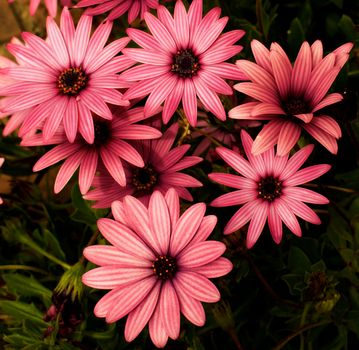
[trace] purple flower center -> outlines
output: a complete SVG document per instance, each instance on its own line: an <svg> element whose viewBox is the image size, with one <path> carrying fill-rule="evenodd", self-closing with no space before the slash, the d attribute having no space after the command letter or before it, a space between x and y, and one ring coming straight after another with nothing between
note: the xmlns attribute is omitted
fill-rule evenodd
<svg viewBox="0 0 359 350"><path fill-rule="evenodd" d="M137 193L138 192L144 191L148 192L152 192L152 191L156 184L158 179L158 175L152 165L147 164L142 168L136 168L133 172L132 180L132 184L135 188Z"/></svg>
<svg viewBox="0 0 359 350"><path fill-rule="evenodd" d="M200 67L198 57L196 57L190 49L185 49L187 50L180 50L174 55L173 59L173 63L171 67L171 71L178 74L180 77L185 78L191 77L197 74L197 70L198 71Z"/></svg>
<svg viewBox="0 0 359 350"><path fill-rule="evenodd" d="M105 145L110 139L111 137L111 131L110 122L101 118L94 120L94 145L98 147Z"/></svg>
<svg viewBox="0 0 359 350"><path fill-rule="evenodd" d="M164 280L172 279L174 276L177 270L176 262L175 258L169 256L163 255L157 257L155 261L153 262L152 267L155 275L157 275L159 279Z"/></svg>
<svg viewBox="0 0 359 350"><path fill-rule="evenodd" d="M304 100L296 98L291 98L289 99L283 103L283 107L288 116L292 116L294 115L308 113L309 111L309 107L307 103Z"/></svg>
<svg viewBox="0 0 359 350"><path fill-rule="evenodd" d="M261 180L258 184L258 196L263 199L268 201L271 202L275 199L281 195L282 186L282 182L278 180L278 179L271 176L262 179Z"/></svg>
<svg viewBox="0 0 359 350"><path fill-rule="evenodd" d="M60 75L57 82L58 88L62 94L67 95L74 96L78 94L82 90L86 87L88 78L84 72L81 68L68 68L63 71Z"/></svg>

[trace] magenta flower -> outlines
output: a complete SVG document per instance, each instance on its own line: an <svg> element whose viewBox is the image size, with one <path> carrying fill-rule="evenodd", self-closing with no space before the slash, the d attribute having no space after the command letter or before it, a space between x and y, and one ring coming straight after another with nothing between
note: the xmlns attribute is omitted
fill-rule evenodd
<svg viewBox="0 0 359 350"><path fill-rule="evenodd" d="M331 152L336 154L338 146L336 140L341 137L341 129L335 120L321 111L325 107L342 100L342 96L338 93L326 94L349 56L349 53L353 45L349 43L345 44L323 58L323 50L322 43L318 40L311 47L307 42L303 42L293 67L284 51L279 44L273 42L269 52L258 40L253 40L251 44L256 63L245 60L240 60L235 63L251 81L234 85L235 89L255 99L255 101L243 104L232 109L229 113L229 117L236 119L269 120L268 124L261 130L254 142L252 151L255 155L262 153L278 144L277 155L286 155L297 142L303 129Z"/></svg>
<svg viewBox="0 0 359 350"><path fill-rule="evenodd" d="M2 102L2 112L10 114L25 114L19 120L23 120L19 133L21 137L32 130L37 128L45 121L42 131L45 140L50 140L62 122L69 142L73 142L76 137L78 130L89 143L94 142L93 125L91 111L103 118L108 120L112 118L112 113L107 104L122 105L128 105L123 96L117 89L127 86L118 79L117 73L134 63L124 56L115 56L128 44L129 38L121 38L104 47L112 28L112 22L101 23L90 39L92 23L92 17L82 15L76 29L68 9L64 8L61 17L61 24L59 29L53 18L47 17L47 31L48 37L46 41L30 33L21 33L26 45L8 44L8 49L17 59L20 65L1 69L0 74L4 74L13 79L13 83L0 89L0 96L7 96Z"/></svg>
<svg viewBox="0 0 359 350"><path fill-rule="evenodd" d="M50 16L55 17L57 13L57 0L45 0L45 5L48 12ZM35 13L40 3L40 0L30 0L30 6L29 8L30 14L32 17ZM61 5L64 6L71 6L71 0L61 0ZM8 3L12 3L16 0L8 0Z"/></svg>
<svg viewBox="0 0 359 350"><path fill-rule="evenodd" d="M210 179L226 186L236 188L237 190L223 195L212 201L211 206L222 207L244 204L233 216L227 224L224 230L224 234L229 234L243 227L247 222L251 221L248 229L247 240L247 247L251 248L258 240L268 217L268 226L274 241L278 244L282 238L282 221L296 236L301 236L301 228L296 217L297 216L313 224L320 224L320 220L316 213L302 202L317 204L328 204L328 199L321 195L308 189L302 188L297 186L313 180L330 170L330 165L326 164L315 165L298 170L307 159L313 150L313 145L306 146L292 156L289 160L287 155L283 156L275 155L272 148L259 155L252 155L251 150L254 142L246 131L242 131L241 138L248 161L238 154L223 147L218 147L217 152L226 163L243 176L239 176L226 173L213 173L208 175Z"/></svg>
<svg viewBox="0 0 359 350"><path fill-rule="evenodd" d="M128 11L128 23L132 23L139 15L142 20L144 17L144 13L151 8L153 9L157 8L159 4L157 0L82 0L74 7L78 8L82 8L91 6L95 6L86 10L85 14L88 15L93 16L105 13L109 11L110 12L107 18L108 20L112 21L121 16Z"/></svg>
<svg viewBox="0 0 359 350"><path fill-rule="evenodd" d="M128 36L142 48L132 48L124 49L123 53L131 59L142 63L124 72L121 77L128 81L137 83L131 86L124 95L126 99L140 98L149 95L145 107L145 115L150 114L164 102L163 120L166 124L173 115L181 101L186 117L192 126L196 126L197 116L197 95L205 108L221 120L226 120L226 114L222 104L217 94L229 95L233 93L232 87L227 84L224 79L242 79L243 76L236 66L225 61L241 51L242 47L234 44L244 35L244 31L236 30L220 35L228 21L228 17L220 18L220 8L214 8L202 19L202 0L193 0L187 12L181 0L176 2L173 18L164 6L159 6L157 10L158 19L149 13L145 13L144 17L152 35L133 28L127 30Z"/></svg>
<svg viewBox="0 0 359 350"><path fill-rule="evenodd" d="M60 192L70 179L79 167L79 185L81 193L84 194L88 191L91 185L98 167L103 165L107 170L114 180L122 186L126 186L126 178L122 161L124 160L138 167L142 167L145 165L141 155L136 150L134 147L124 140L149 139L161 137L161 132L154 128L146 125L134 124L144 119L143 111L143 107L139 107L129 110L124 107L118 107L110 120L99 118L94 118L94 141L91 145L79 135L72 144L68 141L64 132L59 132L55 134L51 140L47 142L43 140L41 134L34 134L23 139L20 145L27 146L36 146L43 145L56 144L58 145L41 157L33 167L33 171L39 171L52 165L57 163L62 160L66 159L59 171L56 178L54 189L55 194Z"/></svg>
<svg viewBox="0 0 359 350"><path fill-rule="evenodd" d="M4 158L0 157L0 168L2 166L5 160ZM4 203L3 202L3 200L0 196L0 204Z"/></svg>
<svg viewBox="0 0 359 350"><path fill-rule="evenodd" d="M91 287L101 289L111 289L95 306L94 312L97 317L105 317L108 323L115 322L128 314L124 334L127 341L135 339L148 322L150 338L157 347L164 347L169 337L173 339L178 338L180 330L180 312L195 325L202 326L205 322L205 313L201 302L213 303L220 299L220 293L209 279L226 275L232 268L231 262L221 256L225 250L225 245L217 241L206 241L216 224L217 219L214 215L204 216L206 208L205 203L199 203L189 207L180 217L179 210L180 206L177 192L172 188L165 197L157 190L151 197L148 209L138 200L131 196L126 196L123 202L115 202L111 207L115 220L105 218L98 220L98 228L103 235L113 246L96 245L85 248L84 255L90 261L101 266L86 273L82 277L83 283Z"/></svg>
<svg viewBox="0 0 359 350"><path fill-rule="evenodd" d="M190 175L179 172L202 161L202 158L194 156L184 156L190 147L190 145L183 145L173 148L172 147L178 131L178 125L176 122L165 132L161 138L154 140L145 140L134 143L136 149L144 161L145 166L141 168L129 165L124 167L127 180L126 187L121 187L108 172L102 172L99 176L95 177L93 184L95 188L87 193L84 198L88 200L97 201L93 208L107 208L111 206L112 202L123 199L126 195L133 195L147 206L151 195L154 191L159 191L164 195L169 188L174 188L180 197L187 200L192 201L193 199L186 187L199 187L203 185Z"/></svg>

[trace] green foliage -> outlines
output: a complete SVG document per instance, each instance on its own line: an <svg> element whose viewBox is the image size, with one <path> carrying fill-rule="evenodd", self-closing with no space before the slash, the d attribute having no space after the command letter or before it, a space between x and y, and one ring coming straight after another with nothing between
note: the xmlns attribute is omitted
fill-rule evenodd
<svg viewBox="0 0 359 350"><path fill-rule="evenodd" d="M359 120L357 112L359 77L358 44L359 5L356 1L342 0L256 0L227 1L221 0L204 0L205 12L217 5L222 8L222 14L229 17L228 29L244 29L246 34L239 44L245 46L237 58L252 58L250 42L256 38L269 48L272 42L278 41L294 60L303 41L322 40L327 53L349 40L355 44L350 60L336 82L335 91L345 93L343 102L329 110L341 124L343 135L339 145L339 157L333 157L318 146L311 159L312 164L328 162L334 170L312 186L331 200L329 205L314 209L323 222L317 226L300 222L304 235L300 239L284 229L282 242L278 246L272 241L267 226L254 248L248 251L245 247L246 227L225 238L222 233L224 226L237 208L208 208L206 213L218 215L218 223L211 237L226 243L226 255L235 266L229 275L213 281L220 290L222 299L217 305L204 304L207 320L203 327L193 326L183 318L181 325L182 332L178 341L169 341L167 349L239 349L241 344L242 349L329 350L359 350ZM97 236L96 221L109 214L109 210L95 210L82 197L78 185L70 185L58 195L53 194L54 173L45 171L33 174L32 167L44 150L40 148L29 149L19 146L19 139L13 135L0 139L0 154L7 158L0 172L11 177L11 183L0 195L6 201L0 210L0 330L1 336L0 347L7 350L142 349L153 349L147 328L130 345L123 338L125 319L110 325L93 315L93 307L105 293L84 287L81 281L82 272L93 267L81 255L88 242L105 244L105 240ZM230 189L209 181L207 174L211 172L229 172L223 162L206 160L187 172L204 183L204 187L190 190L196 202L203 201L207 203ZM40 36L45 36L45 21L43 16L34 19L28 30L36 29ZM125 21L117 20L114 25L112 39L125 36ZM243 96L237 94L223 99L226 110L243 101ZM192 151L200 141L185 134L183 141L191 144ZM233 120L216 124L224 130L233 130ZM175 3L166 1L166 6L172 11ZM303 137L300 141L301 146L312 141ZM255 136L259 128L247 128ZM139 20L132 25L142 28ZM100 23L104 17L98 17L95 22ZM238 142L238 131L233 133ZM183 202L183 208L190 204Z"/></svg>

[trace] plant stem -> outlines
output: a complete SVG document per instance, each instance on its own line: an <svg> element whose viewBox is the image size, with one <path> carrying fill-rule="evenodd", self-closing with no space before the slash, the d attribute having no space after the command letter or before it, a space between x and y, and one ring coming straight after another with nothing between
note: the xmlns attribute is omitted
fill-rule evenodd
<svg viewBox="0 0 359 350"><path fill-rule="evenodd" d="M359 194L359 191L353 190L353 189L336 186L330 185L326 185L320 184L322 185L307 183L309 184L306 184L307 187L318 188L320 187L321 188L331 189L347 193Z"/></svg>
<svg viewBox="0 0 359 350"><path fill-rule="evenodd" d="M36 272L43 274L47 274L47 272L46 271L35 267L23 265L0 265L0 270L26 270Z"/></svg>
<svg viewBox="0 0 359 350"><path fill-rule="evenodd" d="M86 246L89 246L95 243L99 234L99 230L96 230L91 237ZM79 263L82 264L85 262L85 258L84 255L82 255L79 260Z"/></svg>
<svg viewBox="0 0 359 350"><path fill-rule="evenodd" d="M219 147L223 146L223 144L205 132L200 129L195 127L194 129L193 127L193 129L209 139L212 143Z"/></svg>
<svg viewBox="0 0 359 350"><path fill-rule="evenodd" d="M19 28L21 32L27 31L26 30L26 28L22 19L21 15L18 10L16 3L12 2L8 4Z"/></svg>
<svg viewBox="0 0 359 350"><path fill-rule="evenodd" d="M321 322L312 323L301 327L278 343L273 349L274 350L279 350L283 348L288 342L297 336L308 330L322 326L326 325L331 323L333 321L323 321Z"/></svg>
<svg viewBox="0 0 359 350"><path fill-rule="evenodd" d="M289 300L284 299L275 292L269 284L259 269L255 264L253 260L249 255L242 252L243 256L249 263L252 269L256 276L262 284L266 291L277 301L281 303L283 303L296 308L302 308L302 306L293 302Z"/></svg>
<svg viewBox="0 0 359 350"><path fill-rule="evenodd" d="M34 242L30 239L27 239L27 237L24 237L20 236L20 242L26 245L31 248L38 253L42 255L55 263L61 266L66 270L70 269L71 266L40 247Z"/></svg>
<svg viewBox="0 0 359 350"><path fill-rule="evenodd" d="M311 303L305 303L301 318L299 326L301 327L304 326L308 312L310 308ZM305 339L303 334L301 332L300 337L300 350L304 350L305 343Z"/></svg>

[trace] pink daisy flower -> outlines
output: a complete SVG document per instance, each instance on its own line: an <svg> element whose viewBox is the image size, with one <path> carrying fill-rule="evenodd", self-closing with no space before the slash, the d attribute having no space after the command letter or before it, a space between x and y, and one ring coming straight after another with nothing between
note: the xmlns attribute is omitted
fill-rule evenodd
<svg viewBox="0 0 359 350"><path fill-rule="evenodd" d="M128 23L132 23L139 15L142 20L146 11L149 11L150 8L154 9L159 6L158 0L82 0L74 7L78 8L82 8L91 6L95 6L86 10L85 14L88 15L93 16L105 13L109 11L110 12L107 18L108 20L112 21L121 16L128 11Z"/></svg>
<svg viewBox="0 0 359 350"><path fill-rule="evenodd" d="M26 45L9 44L8 49L18 60L20 65L1 69L0 74L4 74L13 79L14 83L0 89L0 95L6 96L2 102L2 112L16 115L16 122L23 123L19 132L21 137L45 121L42 131L45 140L50 140L62 122L69 142L73 142L78 130L89 143L94 142L93 125L91 111L103 118L108 120L112 118L112 113L107 104L122 105L128 105L123 96L117 89L127 86L118 79L117 73L134 63L124 56L115 56L128 44L129 38L121 38L104 47L112 28L112 23L107 21L101 24L90 38L92 23L92 17L82 15L75 31L73 20L67 8L62 11L60 29L51 17L47 17L47 29L48 37L46 41L30 33L21 33ZM24 115L17 117L19 113Z"/></svg>
<svg viewBox="0 0 359 350"><path fill-rule="evenodd" d="M48 12L50 16L55 17L57 13L57 0L45 0L45 5ZM34 15L40 3L40 0L30 0L30 4L29 9L31 17L32 16ZM71 6L71 0L61 0L61 5L64 6ZM9 3L12 3L16 0L8 0Z"/></svg>
<svg viewBox="0 0 359 350"><path fill-rule="evenodd" d="M154 344L160 348L164 347L169 337L175 339L179 337L181 312L192 324L203 326L205 322L205 313L201 302L213 303L220 299L220 292L209 279L226 275L232 268L231 262L221 256L225 250L225 245L217 241L206 241L216 224L217 219L214 215L205 216L206 205L202 202L191 206L180 216L179 211L180 205L177 193L173 188L164 196L157 190L151 197L148 209L138 200L131 196L126 196L123 202L115 202L111 207L115 220L105 218L98 220L98 228L103 235L113 246L96 245L85 248L84 255L89 261L101 266L84 274L82 278L83 283L91 287L101 289L111 289L95 306L94 312L97 317L105 317L108 323L115 322L128 314L124 333L126 341L131 341L137 337L148 322L149 334Z"/></svg>
<svg viewBox="0 0 359 350"><path fill-rule="evenodd" d="M275 155L272 148L259 155L252 155L253 141L247 132L241 131L241 137L245 153L248 159L247 161L240 155L223 147L218 147L217 152L226 163L243 176L239 176L226 173L213 173L208 175L210 179L226 186L236 188L237 191L224 194L212 201L211 206L222 207L244 204L233 216L227 224L224 230L224 234L229 234L243 227L247 222L251 220L247 235L247 247L251 248L257 241L268 218L268 226L274 241L278 244L282 238L282 221L296 236L301 236L301 228L296 217L297 216L313 224L320 224L320 220L316 213L302 202L317 204L325 204L329 202L327 198L313 191L297 186L317 178L329 170L331 165L325 164L315 165L298 170L307 159L313 150L313 145L306 146L296 153L289 160L287 155L283 156Z"/></svg>
<svg viewBox="0 0 359 350"><path fill-rule="evenodd" d="M2 166L5 160L4 158L0 157L0 168ZM0 204L4 203L3 202L3 200L0 196Z"/></svg>
<svg viewBox="0 0 359 350"><path fill-rule="evenodd" d="M323 58L323 50L322 43L318 40L310 46L307 42L303 42L293 67L288 57L279 44L273 43L269 51L259 41L253 40L251 44L256 63L245 60L239 60L235 63L251 81L240 83L234 86L235 89L255 99L255 101L246 103L236 107L229 111L229 117L236 119L269 120L268 124L261 130L254 142L252 151L255 155L262 153L278 144L277 149L278 155L286 155L297 142L303 129L332 153L336 154L338 146L336 140L341 137L341 129L335 120L321 111L325 107L342 100L342 96L338 93L326 94L349 56L349 53L353 45L349 43L341 46Z"/></svg>
<svg viewBox="0 0 359 350"><path fill-rule="evenodd" d="M141 63L121 74L122 79L132 82L138 81L129 88L125 94L126 99L140 98L149 95L145 107L145 114L149 114L164 102L163 115L163 120L166 124L173 115L181 101L186 117L192 126L196 126L197 116L197 96L205 108L210 111L221 120L226 120L226 114L220 99L217 94L229 95L233 93L232 87L226 83L224 79L242 79L244 75L232 64L223 62L241 51L242 46L232 45L244 35L244 31L236 30L220 35L228 21L228 17L220 18L220 8L214 8L202 19L202 0L193 0L187 12L182 1L175 2L174 19L164 6L159 6L157 10L158 18L147 12L144 16L147 25L152 35L133 28L127 30L128 36L142 48L132 48L124 49L123 53L128 57Z"/></svg>
<svg viewBox="0 0 359 350"><path fill-rule="evenodd" d="M41 134L34 134L23 139L20 145L27 146L34 146L56 144L58 145L41 157L33 167L33 171L39 171L65 159L57 175L54 188L55 193L60 192L70 179L79 167L79 185L81 193L85 194L89 189L99 166L104 166L115 181L122 186L126 186L126 177L122 161L124 160L138 167L144 167L144 161L138 151L125 140L148 139L157 138L161 136L161 132L154 128L146 125L134 124L144 119L143 107L139 107L127 110L125 107L118 107L110 120L99 118L94 118L94 141L91 145L79 135L72 144L68 141L64 132L59 132L55 134L51 140L47 142L43 140Z"/></svg>
<svg viewBox="0 0 359 350"><path fill-rule="evenodd" d="M93 180L94 189L89 192L83 197L88 200L97 201L93 208L107 208L111 206L112 202L123 199L126 195L133 195L147 206L151 195L154 191L159 191L164 195L169 188L174 188L180 197L187 200L192 201L193 199L186 187L199 187L203 185L190 175L179 172L202 161L202 158L194 156L184 156L189 149L191 145L183 145L172 148L178 131L178 125L176 122L165 132L161 138L154 140L142 140L133 144L139 153L144 161L145 166L140 168L135 166L124 166L126 177L126 187L121 187L107 172L103 172Z"/></svg>

